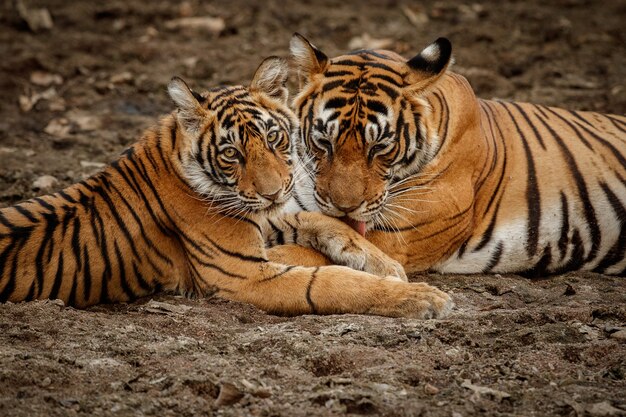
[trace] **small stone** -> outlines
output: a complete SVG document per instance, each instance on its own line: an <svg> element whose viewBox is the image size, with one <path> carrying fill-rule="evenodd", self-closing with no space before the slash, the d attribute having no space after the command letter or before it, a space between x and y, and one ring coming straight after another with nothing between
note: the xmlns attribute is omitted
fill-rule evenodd
<svg viewBox="0 0 626 417"><path fill-rule="evenodd" d="M145 311L150 313L161 314L185 314L192 309L190 306L182 305L177 305L151 300L146 304Z"/></svg>
<svg viewBox="0 0 626 417"><path fill-rule="evenodd" d="M18 99L18 103L20 108L23 112L27 112L31 110L40 100L49 100L54 102L50 109L55 111L52 107L57 108L65 105L63 98L58 96L56 89L53 87L51 87L39 93L34 93L30 96L24 95L20 95Z"/></svg>
<svg viewBox="0 0 626 417"><path fill-rule="evenodd" d="M119 84L128 83L132 81L133 77L132 73L128 71L123 71L125 72L118 73L111 76L109 81L114 84Z"/></svg>
<svg viewBox="0 0 626 417"><path fill-rule="evenodd" d="M70 133L71 127L67 119L64 118L52 119L44 129L44 132L52 136L60 138L66 137Z"/></svg>
<svg viewBox="0 0 626 417"><path fill-rule="evenodd" d="M106 165L105 163L93 161L80 161L80 163L81 167L86 168L95 168L100 169L105 167Z"/></svg>
<svg viewBox="0 0 626 417"><path fill-rule="evenodd" d="M75 125L81 131L91 131L99 129L102 125L102 121L99 117L82 112L78 111L71 111L66 114L68 120Z"/></svg>
<svg viewBox="0 0 626 417"><path fill-rule="evenodd" d="M30 83L40 86L47 87L53 84L58 85L63 84L63 79L60 75L42 71L33 71L30 76Z"/></svg>
<svg viewBox="0 0 626 417"><path fill-rule="evenodd" d="M54 188L58 183L58 179L53 176L49 175L44 175L37 178L32 184L32 189L37 190L48 190Z"/></svg>
<svg viewBox="0 0 626 417"><path fill-rule="evenodd" d="M244 395L234 384L230 383L223 383L220 387L220 391L215 403L216 406L226 406L234 404L238 402Z"/></svg>
<svg viewBox="0 0 626 417"><path fill-rule="evenodd" d="M622 341L626 341L626 329L625 329L614 332L610 336L611 338L616 339Z"/></svg>
<svg viewBox="0 0 626 417"><path fill-rule="evenodd" d="M438 394L440 391L440 389L433 385L429 383L426 383L424 387L424 390L427 394L434 395Z"/></svg>
<svg viewBox="0 0 626 417"><path fill-rule="evenodd" d="M28 8L22 0L17 0L14 4L19 15L26 23L29 28L32 32L38 32L51 29L54 25L51 15L48 9L44 8Z"/></svg>
<svg viewBox="0 0 626 417"><path fill-rule="evenodd" d="M352 50L361 49L388 49L392 47L394 40L390 38L375 38L371 37L368 33L363 33L362 35L354 37L350 40L348 44L348 48Z"/></svg>
<svg viewBox="0 0 626 417"><path fill-rule="evenodd" d="M50 377L45 377L42 381L41 379L40 386L42 387L46 387L50 386L52 382Z"/></svg>
<svg viewBox="0 0 626 417"><path fill-rule="evenodd" d="M213 35L219 35L226 27L224 20L218 17L203 16L201 17L187 17L171 20L165 23L165 27L168 29L173 30L189 29L202 32L206 32Z"/></svg>
<svg viewBox="0 0 626 417"><path fill-rule="evenodd" d="M626 411L617 408L612 406L609 402L605 401L597 403L590 406L587 410L590 415L595 416L621 416L626 415Z"/></svg>

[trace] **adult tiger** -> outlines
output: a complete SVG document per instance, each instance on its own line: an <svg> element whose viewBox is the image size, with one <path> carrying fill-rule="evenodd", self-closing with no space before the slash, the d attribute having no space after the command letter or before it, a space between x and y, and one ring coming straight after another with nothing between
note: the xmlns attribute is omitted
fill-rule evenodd
<svg viewBox="0 0 626 417"><path fill-rule="evenodd" d="M431 270L453 273L500 273L513 272L536 275L580 269L622 275L626 267L626 157L626 117L589 112L578 112L531 104L477 99L465 77L447 71L451 61L451 43L442 37L408 61L393 52L381 50L361 50L331 59L297 33L291 40L292 60L301 76L301 90L293 104L300 121L300 137L305 146L301 151L313 179L299 191L301 208L318 208L325 214L344 218L372 242L400 262L411 272Z"/></svg>
<svg viewBox="0 0 626 417"><path fill-rule="evenodd" d="M446 294L425 284L410 284L396 277L404 275L401 267L347 226L319 214L285 215L270 219L288 199L294 183L292 147L289 138L297 123L286 104L287 63L280 58L268 58L258 68L250 87L218 87L202 95L192 92L182 80L174 78L167 89L179 110L165 117L138 142L101 173L50 196L39 197L0 211L0 301L17 301L58 297L70 305L84 307L101 302L127 301L162 289L201 296L214 293L226 298L248 302L268 311L284 314L317 313L364 313L394 316L431 317L445 313L452 303ZM336 262L358 268L382 277L340 266L313 268L282 265L268 261L262 230L283 235L283 241L313 246Z"/></svg>

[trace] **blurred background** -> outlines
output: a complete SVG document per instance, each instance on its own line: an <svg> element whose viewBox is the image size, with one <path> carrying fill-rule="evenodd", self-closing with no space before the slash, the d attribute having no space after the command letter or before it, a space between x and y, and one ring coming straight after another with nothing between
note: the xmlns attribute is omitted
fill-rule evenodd
<svg viewBox="0 0 626 417"><path fill-rule="evenodd" d="M623 114L626 110L625 1L555 0L486 0L471 2L447 1L361 1L331 0L311 2L283 1L157 1L115 0L103 2L52 0L4 0L0 18L0 206L63 187L96 171L138 137L143 129L155 123L157 116L173 109L164 90L172 75L181 75L197 90L223 83L248 83L259 62L268 55L288 56L288 42L294 30L302 33L331 57L356 48L387 48L411 57L440 35L452 39L456 63L452 69L466 76L480 97L532 101L544 104Z"/></svg>

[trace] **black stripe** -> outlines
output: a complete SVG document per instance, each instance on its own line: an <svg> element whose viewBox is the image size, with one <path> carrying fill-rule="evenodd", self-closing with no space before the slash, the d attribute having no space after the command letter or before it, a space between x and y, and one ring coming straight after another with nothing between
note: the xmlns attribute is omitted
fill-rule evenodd
<svg viewBox="0 0 626 417"><path fill-rule="evenodd" d="M153 291L153 287L145 279L142 275L134 260L132 262L132 266L135 277L135 279L139 285L141 289L143 289L145 293L149 293Z"/></svg>
<svg viewBox="0 0 626 417"><path fill-rule="evenodd" d="M602 260L593 271L606 273L606 270L610 267L624 260L626 256L626 228L623 222L626 222L626 210L619 198L610 188L606 183L601 182L600 185L612 208L620 224L620 232L617 240L609 250Z"/></svg>
<svg viewBox="0 0 626 417"><path fill-rule="evenodd" d="M345 107L347 103L347 99L340 97L333 97L326 102L324 108L325 110L332 109L336 109L340 108Z"/></svg>
<svg viewBox="0 0 626 417"><path fill-rule="evenodd" d="M119 230L121 231L130 247L132 252L134 256L138 258L139 256L135 242L126 224L119 213L117 208L115 204L109 195L107 190L106 190L101 186L97 186L94 191L101 197L108 206L109 210L118 226ZM103 186L108 187L107 181L103 179Z"/></svg>
<svg viewBox="0 0 626 417"><path fill-rule="evenodd" d="M78 275L78 271L75 269L72 279L72 284L70 293L68 299L67 304L70 306L75 306L76 304L76 295L77 287Z"/></svg>
<svg viewBox="0 0 626 417"><path fill-rule="evenodd" d="M625 127L626 127L626 122L615 118L615 117L611 115L604 114L601 116L603 116L609 120L617 129L625 133L626 133L626 129L623 128L619 126L620 124Z"/></svg>
<svg viewBox="0 0 626 417"><path fill-rule="evenodd" d="M542 117L538 118L553 137L560 148L576 184L577 189L580 196L585 218L591 235L592 245L591 249L585 261L587 262L591 260L595 257L600 246L601 238L601 232L597 220L594 208L590 200L584 177L580 171L573 155L563 140Z"/></svg>
<svg viewBox="0 0 626 417"><path fill-rule="evenodd" d="M44 235L42 239L35 258L36 273L37 291L36 298L40 298L42 294L44 281L44 258L45 251L49 248L50 258L52 251L53 241L53 235L59 222L57 217L52 213L48 213L43 215L45 222L45 228Z"/></svg>
<svg viewBox="0 0 626 417"><path fill-rule="evenodd" d="M70 196L63 190L62 190L57 193L62 197L62 198L71 203L74 204L77 202L75 199Z"/></svg>
<svg viewBox="0 0 626 417"><path fill-rule="evenodd" d="M532 130L535 137L543 149L546 150L546 147L536 127L531 121L526 113L519 104L514 102L510 102L509 104L513 105L523 117L527 124L531 129Z"/></svg>
<svg viewBox="0 0 626 417"><path fill-rule="evenodd" d="M594 151L593 147L585 137L581 133L572 122L571 122L559 114L553 109L545 106L541 106L546 110L557 117L567 125L574 131L581 142L590 150ZM546 117L545 120L549 120Z"/></svg>
<svg viewBox="0 0 626 417"><path fill-rule="evenodd" d="M203 237L219 250L221 253L238 259L244 261L260 263L269 262L265 258L252 255L247 255L229 250L220 245L209 237L203 233Z"/></svg>
<svg viewBox="0 0 626 417"><path fill-rule="evenodd" d="M143 225L142 221L136 212L131 205L126 199L121 191L113 184L111 184L111 188L118 196L118 197L126 207L131 215L132 215L140 230L141 236L147 245L151 252L154 252L160 258L164 261L169 265L172 265L172 261L158 248L148 236Z"/></svg>
<svg viewBox="0 0 626 417"><path fill-rule="evenodd" d="M520 273L520 275L529 278L537 278L546 275L548 271L548 268L552 260L551 249L550 243L545 248L543 252L542 256L536 264L531 268L527 270Z"/></svg>
<svg viewBox="0 0 626 417"><path fill-rule="evenodd" d="M312 299L311 294L312 287L315 280L316 280L317 274L320 268L316 267L313 272L312 271L311 277L307 286L306 297L307 302L310 308L312 314L317 314L317 309Z"/></svg>
<svg viewBox="0 0 626 417"><path fill-rule="evenodd" d="M19 205L14 206L15 209L30 221L34 223L38 221L37 220L30 211L29 211L24 207L23 206L18 204Z"/></svg>
<svg viewBox="0 0 626 417"><path fill-rule="evenodd" d="M567 198L565 194L564 195L563 191L560 192L561 202L562 221L561 228L561 232L560 237L558 243L558 247L561 254L561 260L563 260L567 254L567 250L569 241L568 235L570 226L569 221L569 206Z"/></svg>
<svg viewBox="0 0 626 417"><path fill-rule="evenodd" d="M368 109L374 112L385 115L385 117L388 113L388 109L386 105L382 102L378 100L370 99L368 100L367 100L365 104Z"/></svg>
<svg viewBox="0 0 626 417"><path fill-rule="evenodd" d="M63 250L59 254L59 258L57 264L57 269L52 287L48 298L53 300L58 298L58 294L63 280L64 260Z"/></svg>
<svg viewBox="0 0 626 417"><path fill-rule="evenodd" d="M287 266L284 270L271 276L264 278L258 282L265 282L273 280L282 276L297 266Z"/></svg>
<svg viewBox="0 0 626 417"><path fill-rule="evenodd" d="M396 87L389 86L384 83L380 82L376 84L379 90L380 90L387 94L392 101L394 101L399 95L398 88Z"/></svg>
<svg viewBox="0 0 626 417"><path fill-rule="evenodd" d="M89 255L86 244L83 249L83 253L84 263L85 266L83 276L82 274L83 280L83 298L85 303L88 303L91 297L91 286L92 282L91 269Z"/></svg>
<svg viewBox="0 0 626 417"><path fill-rule="evenodd" d="M283 231L278 228L272 221L268 219L268 222L272 229L272 230L276 235L276 244L279 245L284 245L285 243Z"/></svg>
<svg viewBox="0 0 626 417"><path fill-rule="evenodd" d="M79 218L75 216L73 224L73 231L71 241L72 249L74 256L76 264L76 268L78 271L82 270L82 260L80 252L80 233L81 223Z"/></svg>
<svg viewBox="0 0 626 417"><path fill-rule="evenodd" d="M121 287L128 300L131 300L135 298L134 292L130 286L127 278L126 269L122 255L118 245L117 241L114 241L114 250L116 258L117 269Z"/></svg>
<svg viewBox="0 0 626 417"><path fill-rule="evenodd" d="M492 271L494 267L498 264L501 258L503 250L503 245L502 241L499 241L496 246L493 254L490 259L489 263L487 265L483 270L483 273L488 273Z"/></svg>
<svg viewBox="0 0 626 417"><path fill-rule="evenodd" d="M341 80L336 80L325 83L322 87L322 92L326 92L328 91L336 88L343 85L344 84L344 80L343 80L339 79Z"/></svg>
<svg viewBox="0 0 626 417"><path fill-rule="evenodd" d="M0 280L5 277L5 268L10 254L13 253L17 242L13 239L4 249L0 255ZM8 280L0 293L0 302L6 302L15 289L15 283L14 274L8 274ZM18 255L17 251L15 251L14 262L16 258L17 260Z"/></svg>
<svg viewBox="0 0 626 417"><path fill-rule="evenodd" d="M44 208L45 208L51 212L55 211L55 207L51 205L42 199L38 197L35 197L33 200L35 201Z"/></svg>
<svg viewBox="0 0 626 417"><path fill-rule="evenodd" d="M527 162L527 180L526 197L528 209L528 224L526 248L529 256L534 256L537 252L539 228L541 216L541 200L536 176L536 172L534 160L531 150L527 141L515 118L508 108L504 103L499 102L508 114L515 127L523 145Z"/></svg>

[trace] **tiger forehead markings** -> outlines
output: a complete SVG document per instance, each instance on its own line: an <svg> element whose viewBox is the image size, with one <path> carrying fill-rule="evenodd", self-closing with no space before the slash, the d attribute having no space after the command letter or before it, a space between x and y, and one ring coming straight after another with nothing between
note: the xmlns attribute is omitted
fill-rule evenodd
<svg viewBox="0 0 626 417"><path fill-rule="evenodd" d="M310 176L305 184L298 186L301 206L341 218L412 271L434 270L444 272L519 272L535 275L581 269L616 274L626 271L626 228L623 223L626 210L626 120L623 116L586 112L577 112L526 103L510 103L477 99L464 77L447 71L451 58L451 43L442 37L409 60L389 51L358 51L331 59L297 33L291 40L292 58L301 80L301 90L294 101L303 147L299 152L307 162Z"/></svg>
<svg viewBox="0 0 626 417"><path fill-rule="evenodd" d="M290 197L293 188L295 155L289 138L298 123L287 105L287 62L272 56L261 63L249 86L222 87L197 95L181 79L173 78L167 89L178 109L167 116L102 172L52 195L39 197L0 210L0 302L58 298L73 306L84 307L103 302L124 302L162 290L197 296L216 294L225 298L251 303L267 311L288 315L308 313L356 313L423 318L442 316L453 306L449 295L423 283L408 283L401 266L346 225L319 213L284 214L280 210ZM314 248L328 257L320 267L320 255ZM285 245L267 249L273 242Z"/></svg>

